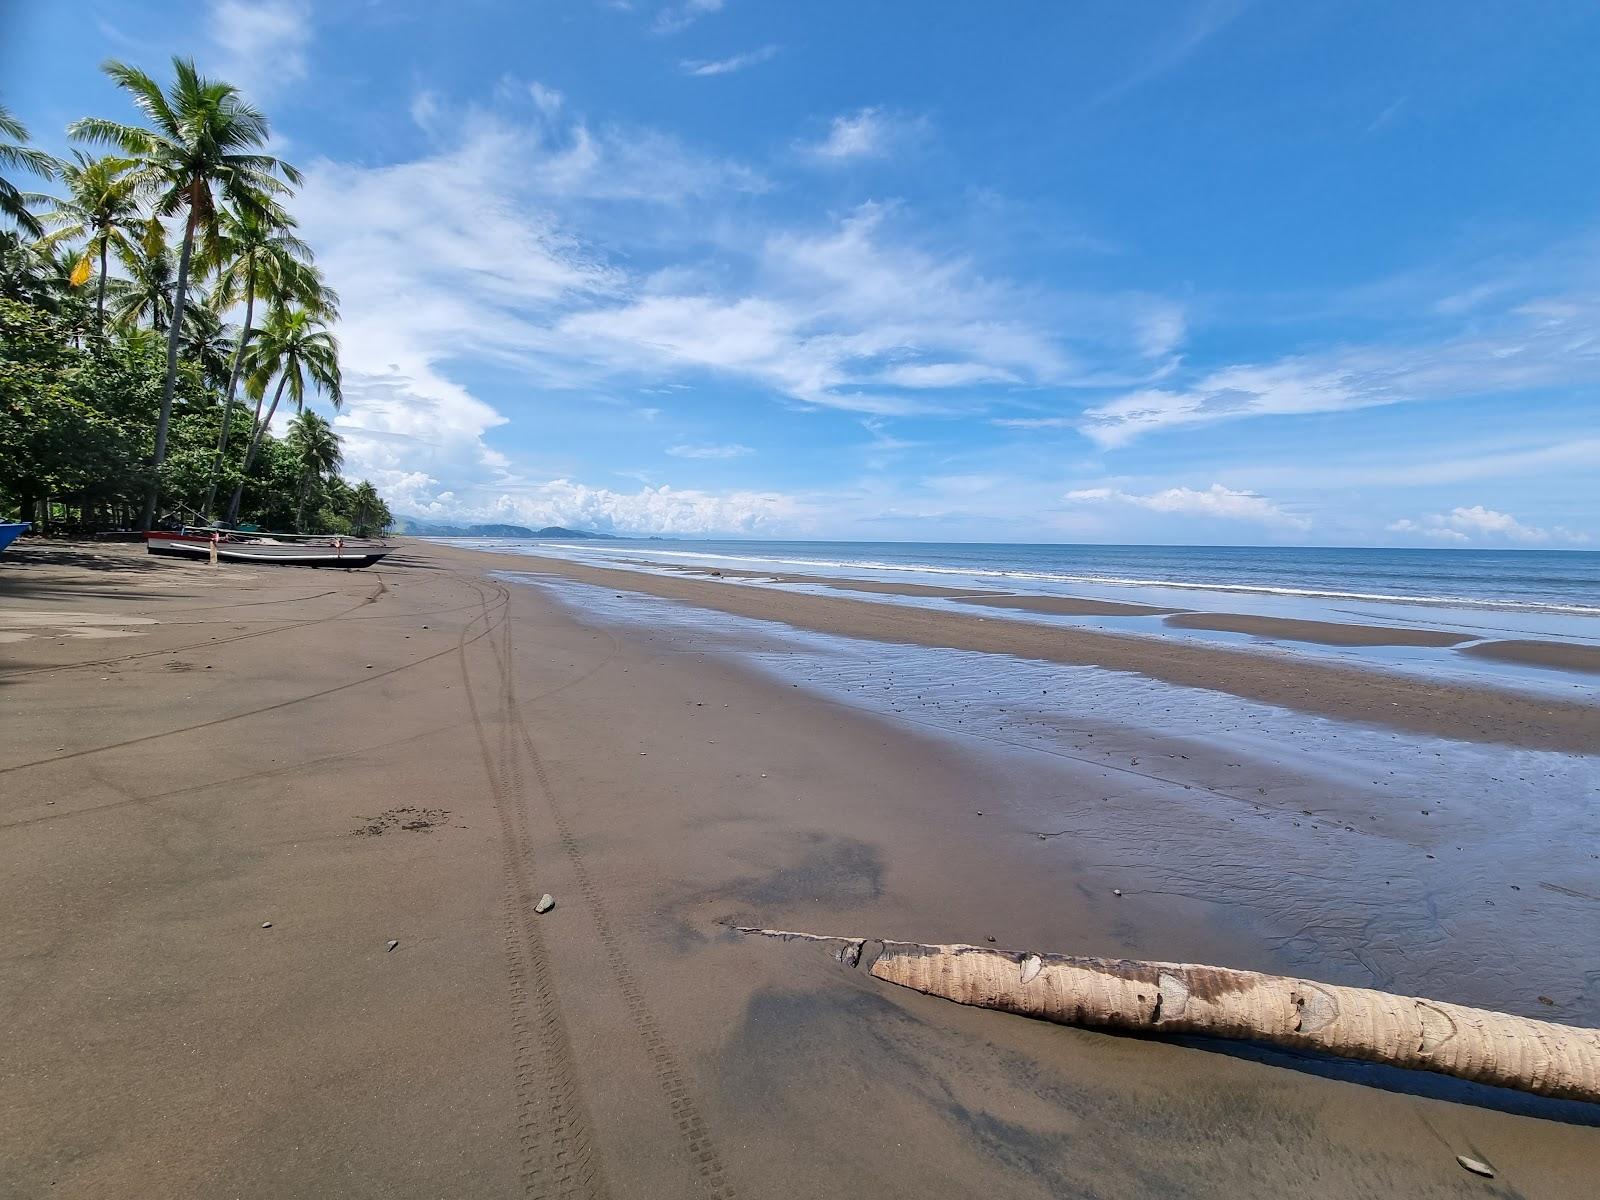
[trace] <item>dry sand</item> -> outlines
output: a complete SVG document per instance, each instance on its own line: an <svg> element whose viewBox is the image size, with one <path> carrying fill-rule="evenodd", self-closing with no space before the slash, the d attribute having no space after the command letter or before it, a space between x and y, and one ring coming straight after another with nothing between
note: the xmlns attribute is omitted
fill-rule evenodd
<svg viewBox="0 0 1600 1200"><path fill-rule="evenodd" d="M1060 855L1024 851L1034 836L1006 816L1039 780L722 662L683 654L669 639L624 636L580 622L534 589L487 578L492 557L416 545L364 573L223 567L215 571L105 548L94 555L23 548L0 560L0 631L9 612L72 614L0 647L0 1196L1480 1196L1486 1187L1455 1164L1458 1153L1493 1162L1503 1195L1592 1196L1600 1139L1590 1112L1525 1106L1506 1096L1441 1099L1434 1081L1354 1074L1409 1091L1378 1090L1286 1062L1039 1025L887 988L818 954L726 934L724 921L1109 953L1135 941L1155 954L1251 960L1256 951L1203 922L1131 926L1076 888ZM713 604L774 606L772 595L703 582L591 572L613 587L680 588ZM843 599L834 620L849 631L903 615ZM1372 718L1412 687L1402 718L1434 703L1416 685L1381 684ZM1489 702L1455 694L1463 731L1488 736ZM1576 712L1555 708L1545 720L1563 743L1583 741ZM1194 657L1191 671L1244 671L1226 651ZM1533 742L1537 715L1510 713L1507 737ZM780 598L798 621L822 622L823 611ZM1027 635L961 618L1003 643Z"/></svg>

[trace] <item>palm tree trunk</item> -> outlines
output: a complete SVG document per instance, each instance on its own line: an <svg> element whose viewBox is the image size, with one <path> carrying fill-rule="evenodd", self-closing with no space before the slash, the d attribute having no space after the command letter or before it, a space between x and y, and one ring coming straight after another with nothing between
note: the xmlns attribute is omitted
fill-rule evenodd
<svg viewBox="0 0 1600 1200"><path fill-rule="evenodd" d="M242 466L240 480L232 495L226 519L230 524L235 521L242 501L242 493L246 475L254 461L260 439L265 430L270 424L288 379L288 374L286 370L280 376L279 383L274 393L273 399L263 419L256 424Z"/></svg>
<svg viewBox="0 0 1600 1200"><path fill-rule="evenodd" d="M217 478L223 461L228 441L231 418L232 404L240 374L253 318L254 284L251 278L247 284L247 303L245 320L239 338L231 369L224 402L224 414L217 448L209 474L207 489L201 513L209 520L215 495Z"/></svg>
<svg viewBox="0 0 1600 1200"><path fill-rule="evenodd" d="M303 528L303 513L309 489L312 473L308 470L303 473L299 495L295 520L296 530L300 532Z"/></svg>
<svg viewBox="0 0 1600 1200"><path fill-rule="evenodd" d="M100 242L100 269L97 290L96 317L96 330L97 340L104 340L104 312L107 281L108 235L103 233Z"/></svg>
<svg viewBox="0 0 1600 1200"><path fill-rule="evenodd" d="M154 524L159 496L159 471L165 459L167 435L176 380L179 345L188 276L198 215L192 187L175 291L172 321L168 336L166 373L156 432L152 477L141 528L148 531Z"/></svg>

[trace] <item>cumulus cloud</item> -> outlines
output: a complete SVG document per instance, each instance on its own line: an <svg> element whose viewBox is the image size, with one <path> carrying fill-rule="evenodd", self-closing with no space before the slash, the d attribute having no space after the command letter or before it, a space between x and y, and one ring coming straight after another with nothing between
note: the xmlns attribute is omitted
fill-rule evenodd
<svg viewBox="0 0 1600 1200"><path fill-rule="evenodd" d="M540 526L554 524L620 534L755 534L804 528L812 516L805 503L779 492L733 491L722 494L667 486L644 487L634 492L619 492L562 478L510 489L485 489L463 496L451 491L435 492L435 480L416 480L410 494L397 484L391 484L391 492L398 497L400 511L412 516L490 523L501 522Z"/></svg>
<svg viewBox="0 0 1600 1200"><path fill-rule="evenodd" d="M681 69L690 76L709 77L733 73L768 61L777 55L780 47L769 44L756 50L720 59L710 60L685 59L680 62Z"/></svg>
<svg viewBox="0 0 1600 1200"><path fill-rule="evenodd" d="M1265 497L1253 492L1233 489L1214 483L1210 488L1202 490L1185 487L1174 487L1143 495L1106 487L1097 487L1068 491L1063 498L1071 504L1121 504L1161 513L1257 522L1300 530L1310 529L1311 522L1302 516L1289 512Z"/></svg>
<svg viewBox="0 0 1600 1200"><path fill-rule="evenodd" d="M1527 524L1510 515L1481 505L1458 506L1446 514L1431 514L1419 520L1403 518L1387 526L1390 532L1419 536L1448 543L1513 544L1581 544L1591 541L1587 534L1560 526L1544 528Z"/></svg>
<svg viewBox="0 0 1600 1200"><path fill-rule="evenodd" d="M831 121L827 134L819 141L803 144L800 148L804 155L820 163L837 164L858 160L886 157L897 149L914 141L926 132L926 120L905 117L890 113L878 107L865 107L854 112L837 116Z"/></svg>
<svg viewBox="0 0 1600 1200"><path fill-rule="evenodd" d="M740 444L706 444L702 445L680 444L668 448L666 453L676 457L691 459L708 459L723 460L739 458L754 453L753 448Z"/></svg>
<svg viewBox="0 0 1600 1200"><path fill-rule="evenodd" d="M875 417L972 413L988 403L982 389L1070 386L1096 369L1084 360L1138 350L1149 337L1146 299L1064 297L985 275L972 260L922 236L912 215L898 206L869 203L826 220L798 224L743 215L766 189L761 175L742 164L700 153L655 130L593 125L548 87L505 79L494 88L495 108L463 107L440 95L419 96L416 113L434 148L419 158L379 165L313 160L293 210L342 298L341 338L346 404L338 419L352 476L372 478L399 509L428 515L436 501L481 515L486 497L543 485L503 449L514 444L505 414L466 381L491 372L536 395L589 397L635 389L659 395L710 378L798 408L842 410ZM723 529L739 528L740 512L716 510ZM884 436L872 451L911 444ZM670 492L675 507L707 511Z"/></svg>
<svg viewBox="0 0 1600 1200"><path fill-rule="evenodd" d="M218 68L223 77L239 85L257 103L277 89L291 86L306 77L307 65L306 51L312 38L312 15L309 0L211 0L207 17L207 31L219 54Z"/></svg>

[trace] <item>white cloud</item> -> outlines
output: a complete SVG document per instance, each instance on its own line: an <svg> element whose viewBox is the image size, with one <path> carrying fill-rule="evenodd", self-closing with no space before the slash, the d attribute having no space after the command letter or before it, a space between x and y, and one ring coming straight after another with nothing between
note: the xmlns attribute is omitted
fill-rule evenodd
<svg viewBox="0 0 1600 1200"><path fill-rule="evenodd" d="M704 459L727 460L741 457L754 453L751 447L740 444L680 444L668 448L666 453L676 457L691 459Z"/></svg>
<svg viewBox="0 0 1600 1200"><path fill-rule="evenodd" d="M1105 487L1097 487L1068 491L1063 498L1073 504L1118 503L1161 513L1249 521L1303 530L1310 528L1311 522L1305 518L1289 512L1270 500L1254 492L1231 489L1220 484L1214 484L1204 491L1186 487L1174 487L1143 495Z"/></svg>
<svg viewBox="0 0 1600 1200"><path fill-rule="evenodd" d="M412 480L409 488L394 480L383 491L393 507L407 515L458 521L515 523L533 526L558 525L614 533L698 535L721 534L748 534L804 528L812 515L804 502L778 492L736 491L722 494L657 485L629 493L594 487L563 478L507 490L479 489L464 497L450 491L440 493L431 479Z"/></svg>
<svg viewBox="0 0 1600 1200"><path fill-rule="evenodd" d="M857 160L886 157L894 151L925 134L927 126L924 119L911 119L888 113L878 107L865 107L854 112L835 117L830 124L827 135L818 142L803 144L800 148L804 155L818 162L836 164Z"/></svg>
<svg viewBox="0 0 1600 1200"><path fill-rule="evenodd" d="M461 518L484 518L494 496L537 497L543 475L504 450L524 440L469 381L493 372L542 402L633 392L662 397L710 378L795 406L883 415L979 412L985 385L1003 384L1009 392L1072 384L1086 374L1079 357L1138 347L1146 298L1064 298L984 276L973 262L921 237L912 213L872 203L822 223L796 228L748 214L765 181L742 164L705 156L655 131L598 126L514 79L494 87L496 109L465 108L428 93L415 105L435 150L417 159L373 166L313 160L293 211L343 301L340 327L347 405L338 418L351 476L373 478L397 509L425 515L441 504ZM721 529L795 509L745 495L738 510L714 506L727 498L668 490L672 511L712 512ZM868 426L877 435L858 460L870 466L913 445ZM634 517L668 511L660 493ZM1069 351L1060 329L1084 340ZM685 442L677 457L706 450Z"/></svg>
<svg viewBox="0 0 1600 1200"><path fill-rule="evenodd" d="M1011 372L981 363L943 363L910 364L891 367L881 372L878 377L881 382L902 388L948 388L998 382L1016 382L1019 378Z"/></svg>
<svg viewBox="0 0 1600 1200"><path fill-rule="evenodd" d="M1552 297L1520 304L1497 317L1482 319L1471 334L1440 341L1344 348L1262 364L1232 365L1208 371L1186 388L1143 388L1086 408L1078 425L1083 433L1104 447L1118 447L1152 432L1257 416L1326 413L1415 401L1522 392L1544 387L1600 385L1600 302L1590 298Z"/></svg>
<svg viewBox="0 0 1600 1200"><path fill-rule="evenodd" d="M724 6L726 0L681 0L683 2L666 6L658 12L653 28L659 33L675 33L687 28L702 17L720 11Z"/></svg>
<svg viewBox="0 0 1600 1200"><path fill-rule="evenodd" d="M564 101L563 94L558 90L544 85L537 81L533 81L528 84L528 93L536 106L547 118L554 118L562 108Z"/></svg>
<svg viewBox="0 0 1600 1200"><path fill-rule="evenodd" d="M1447 514L1431 514L1418 521L1403 517L1386 527L1392 532L1415 535L1452 543L1523 544L1583 544L1591 540L1587 534L1559 526L1544 528L1527 524L1509 514L1478 505L1456 507Z"/></svg>
<svg viewBox="0 0 1600 1200"><path fill-rule="evenodd" d="M1118 82L1100 93L1094 100L1095 106L1110 101L1174 69L1199 51L1204 45L1236 19L1249 5L1252 0L1200 0L1178 21L1162 22L1161 35L1152 52L1144 63Z"/></svg>
<svg viewBox="0 0 1600 1200"><path fill-rule="evenodd" d="M219 53L218 69L223 77L240 86L256 103L278 89L288 87L305 78L307 71L306 51L312 36L312 12L309 0L211 0L206 28Z"/></svg>
<svg viewBox="0 0 1600 1200"><path fill-rule="evenodd" d="M681 69L691 76L708 77L733 73L771 60L780 51L778 46L769 44L756 50L716 60L701 60L687 59L680 62Z"/></svg>
<svg viewBox="0 0 1600 1200"><path fill-rule="evenodd" d="M826 232L770 234L756 252L757 289L731 295L646 290L628 305L592 307L563 318L559 329L571 346L585 350L591 358L646 374L667 368L712 370L740 375L793 400L809 405L885 415L941 411L924 397L893 390L949 386L959 378L1041 383L1066 378L1073 366L1052 335L1024 316L1028 300L977 276L965 260L942 259L888 237L884 207L866 204ZM924 355L934 361L923 365L907 360Z"/></svg>

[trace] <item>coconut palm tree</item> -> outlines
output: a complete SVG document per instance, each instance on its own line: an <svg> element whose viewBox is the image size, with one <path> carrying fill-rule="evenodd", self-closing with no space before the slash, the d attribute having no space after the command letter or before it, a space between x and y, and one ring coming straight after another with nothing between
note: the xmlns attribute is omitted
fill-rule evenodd
<svg viewBox="0 0 1600 1200"><path fill-rule="evenodd" d="M167 92L146 72L113 60L102 68L133 100L150 124L148 128L97 118L83 118L68 129L72 136L100 144L111 144L138 161L138 174L156 190L155 213L166 218L184 212L184 232L174 293L174 314L169 331L167 368L155 439L154 463L157 473L165 458L167 433L176 379L179 342L191 263L197 234L209 243L215 239L219 198L236 208L247 208L287 191L287 183L299 183L299 172L277 158L257 151L269 138L269 121L243 98L235 86L200 76L191 59L173 58L174 82ZM142 523L146 530L153 524L158 497L158 476L154 472Z"/></svg>
<svg viewBox="0 0 1600 1200"><path fill-rule="evenodd" d="M183 321L182 344L186 359L198 365L208 386L220 389L228 376L231 355L235 341L235 331L232 325L225 322L212 303L197 302L186 307Z"/></svg>
<svg viewBox="0 0 1600 1200"><path fill-rule="evenodd" d="M25 145L29 135L25 127L4 106L0 106L0 167L26 169L45 179L54 178L58 164L55 159L44 151ZM22 191L6 178L0 175L0 214L10 219L23 234L33 238L43 236L44 228L29 209L48 198L35 193Z"/></svg>
<svg viewBox="0 0 1600 1200"><path fill-rule="evenodd" d="M158 219L150 218L136 241L115 245L117 255L128 277L111 281L108 288L111 301L113 322L125 330L145 325L165 333L172 327L176 273L165 230Z"/></svg>
<svg viewBox="0 0 1600 1200"><path fill-rule="evenodd" d="M253 325L255 303L258 297L277 305L318 303L316 280L308 269L311 257L310 248L293 234L294 220L275 205L266 204L223 213L218 237L206 256L205 266L217 272L211 301L219 308L229 308L243 301L245 312L225 390L223 418L201 511L209 516L215 498L216 482L228 443L234 399Z"/></svg>
<svg viewBox="0 0 1600 1200"><path fill-rule="evenodd" d="M247 387L253 396L263 397L274 376L278 379L269 408L254 426L241 470L241 476L230 501L226 520L236 520L242 498L245 475L253 464L261 437L267 429L286 390L298 411L303 411L308 383L313 390L323 392L336 410L343 403L337 341L328 330L323 316L304 308L273 307L253 341L249 351Z"/></svg>
<svg viewBox="0 0 1600 1200"><path fill-rule="evenodd" d="M304 411L290 422L287 441L302 471L295 521L297 530L303 527L305 505L313 482L329 475L342 464L342 450L339 438L328 421L313 411Z"/></svg>
<svg viewBox="0 0 1600 1200"><path fill-rule="evenodd" d="M359 536L365 537L383 533L393 519L387 506L369 481L363 481L353 489L351 496L351 508L354 531Z"/></svg>
<svg viewBox="0 0 1600 1200"><path fill-rule="evenodd" d="M92 258L98 258L99 276L95 312L96 335L103 335L108 256L114 246L120 251L130 248L143 229L140 211L142 186L131 159L113 156L94 158L74 149L72 162L60 162L58 172L68 192L54 209L39 216L40 222L54 230L41 239L47 246L82 239L86 242L72 278L78 286L88 280Z"/></svg>

